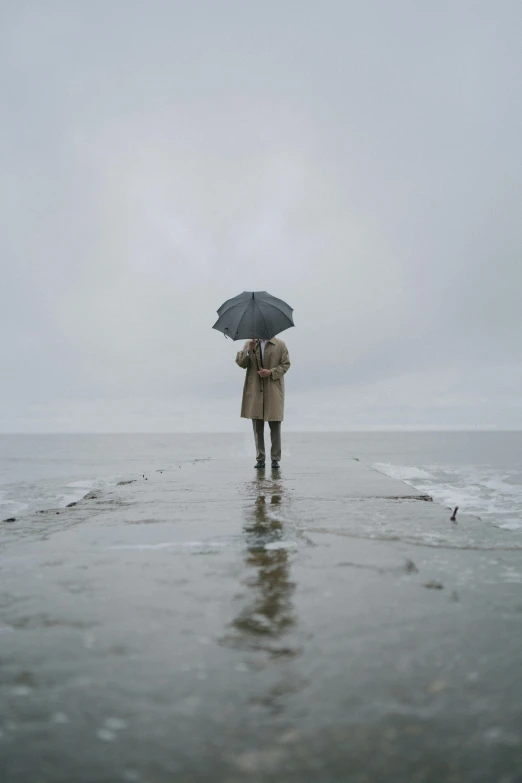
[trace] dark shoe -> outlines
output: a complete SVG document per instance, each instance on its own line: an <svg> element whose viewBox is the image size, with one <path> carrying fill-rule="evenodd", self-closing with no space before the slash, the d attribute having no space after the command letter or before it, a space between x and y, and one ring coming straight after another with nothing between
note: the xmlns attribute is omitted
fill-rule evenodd
<svg viewBox="0 0 522 783"><path fill-rule="evenodd" d="M279 466L279 461L273 459L271 465L272 469L279 469L280 465Z"/></svg>
<svg viewBox="0 0 522 783"><path fill-rule="evenodd" d="M265 468L265 461L263 460L258 460L255 466L254 465L255 469L261 469Z"/></svg>

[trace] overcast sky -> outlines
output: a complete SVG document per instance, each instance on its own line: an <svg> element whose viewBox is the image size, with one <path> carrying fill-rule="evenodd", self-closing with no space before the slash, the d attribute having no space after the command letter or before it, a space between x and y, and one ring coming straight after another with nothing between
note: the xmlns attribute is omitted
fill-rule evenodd
<svg viewBox="0 0 522 783"><path fill-rule="evenodd" d="M293 305L296 328L283 332L293 364L286 378L286 427L301 430L401 427L522 427L522 55L522 4L517 0L357 0L263 0L164 0L4 0L0 1L1 142L0 432L241 431L249 424L239 418L243 372L233 363L239 346L211 329L220 303L244 290L266 290Z"/></svg>

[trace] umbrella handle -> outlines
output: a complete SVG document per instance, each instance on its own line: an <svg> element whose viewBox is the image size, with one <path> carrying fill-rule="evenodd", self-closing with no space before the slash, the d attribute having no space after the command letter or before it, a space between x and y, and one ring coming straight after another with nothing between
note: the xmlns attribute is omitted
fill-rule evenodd
<svg viewBox="0 0 522 783"><path fill-rule="evenodd" d="M256 343L256 347L254 350L254 354L256 361L256 362L258 369L260 369L260 365L259 360L257 354L257 349L259 346L259 339L255 339L254 342Z"/></svg>
<svg viewBox="0 0 522 783"><path fill-rule="evenodd" d="M262 364L256 353L256 360L258 368L258 370L264 369L264 364ZM257 345L256 346L256 351L258 347L259 349L259 353L260 357L262 356L262 352L260 344L260 340L258 337L255 341Z"/></svg>

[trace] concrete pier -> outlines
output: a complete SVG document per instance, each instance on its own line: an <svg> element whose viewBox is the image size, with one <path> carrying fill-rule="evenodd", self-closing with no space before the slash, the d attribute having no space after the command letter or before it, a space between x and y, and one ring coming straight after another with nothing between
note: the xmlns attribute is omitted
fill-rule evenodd
<svg viewBox="0 0 522 783"><path fill-rule="evenodd" d="M104 494L92 493L72 508L36 514L1 526L0 643L0 780L4 783L136 783L272 781L276 783L375 783L517 783L522 780L522 553L515 537L461 514L451 523L450 513L404 483L392 480L355 460L291 459L278 471L254 472L249 461L201 459L136 477Z"/></svg>

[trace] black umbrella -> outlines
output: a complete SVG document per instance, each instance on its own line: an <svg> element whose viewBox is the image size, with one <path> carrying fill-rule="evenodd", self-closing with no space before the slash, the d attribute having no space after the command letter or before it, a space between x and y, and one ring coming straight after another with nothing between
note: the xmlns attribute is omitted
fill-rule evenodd
<svg viewBox="0 0 522 783"><path fill-rule="evenodd" d="M225 302L217 311L219 318L212 328L222 332L233 340L242 339L270 339L277 334L293 326L292 309L288 304L264 291L256 292L245 292Z"/></svg>

